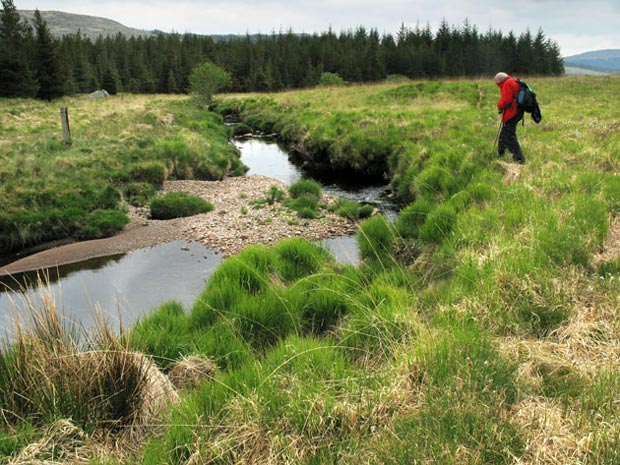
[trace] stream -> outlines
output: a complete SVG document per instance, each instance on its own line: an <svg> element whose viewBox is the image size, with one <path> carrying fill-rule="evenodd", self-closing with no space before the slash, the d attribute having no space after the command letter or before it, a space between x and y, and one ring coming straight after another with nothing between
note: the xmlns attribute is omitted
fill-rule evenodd
<svg viewBox="0 0 620 465"><path fill-rule="evenodd" d="M121 322L125 326L131 326L139 317L167 301L174 300L189 309L204 287L207 280L223 259L220 254L198 243L177 241L130 252L126 254L89 260L42 271L38 273L48 284L41 287L37 284L37 273L24 273L10 277L0 277L0 337L11 334L16 318L21 319L30 313L26 309L47 294L53 297L62 317L78 323L86 329L92 328L96 321L96 308L101 310L112 328L117 328ZM250 168L247 174L261 174L277 179L289 185L306 176L302 170L291 162L285 150L275 141L252 138L234 141L241 152L241 160ZM358 186L323 183L323 193L372 204L389 218L396 216L396 206L381 198L385 191L385 186ZM357 265L359 261L356 240L352 235L323 240L322 244L342 263Z"/></svg>

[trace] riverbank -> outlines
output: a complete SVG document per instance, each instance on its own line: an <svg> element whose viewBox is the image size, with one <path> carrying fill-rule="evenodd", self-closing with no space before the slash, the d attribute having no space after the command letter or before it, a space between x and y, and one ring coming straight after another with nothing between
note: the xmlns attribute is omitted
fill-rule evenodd
<svg viewBox="0 0 620 465"><path fill-rule="evenodd" d="M190 217L163 221L149 219L148 209L139 209L131 207L128 213L131 219L129 225L119 234L109 238L79 242L52 248L15 261L0 268L0 276L48 268L95 258L123 253L181 239L206 245L226 256L237 253L248 244L270 244L287 237L301 237L311 240L315 240L353 234L356 228L356 223L323 209L323 215L316 219L300 219L292 211L278 203L261 205L260 201L265 198L265 192L274 186L286 192L287 187L284 183L266 176L251 175L240 177L232 177L219 181L167 181L164 185L162 192L183 192L200 197L214 204L214 211ZM325 201L328 205L335 199L325 196Z"/></svg>

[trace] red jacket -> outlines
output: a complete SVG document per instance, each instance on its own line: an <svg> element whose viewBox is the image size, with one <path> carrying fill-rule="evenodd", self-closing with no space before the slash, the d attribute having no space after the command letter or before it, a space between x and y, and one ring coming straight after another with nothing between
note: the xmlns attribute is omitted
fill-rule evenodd
<svg viewBox="0 0 620 465"><path fill-rule="evenodd" d="M519 83L510 76L502 82L497 84L501 91L501 97L497 104L499 110L503 110L502 117L502 121L505 122L516 116L518 112L517 103L517 98L519 90Z"/></svg>

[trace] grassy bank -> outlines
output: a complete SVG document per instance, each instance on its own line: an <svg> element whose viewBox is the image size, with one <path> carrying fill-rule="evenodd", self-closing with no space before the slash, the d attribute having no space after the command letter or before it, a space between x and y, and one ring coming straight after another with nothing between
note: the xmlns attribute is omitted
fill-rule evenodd
<svg viewBox="0 0 620 465"><path fill-rule="evenodd" d="M87 239L108 236L123 228L127 220L122 207L128 203L145 204L166 179L221 179L224 175L244 173L235 151L227 141L227 133L218 116L194 109L186 98L159 96L153 97L125 95L106 99L70 98L50 104L31 100L0 100L0 155L3 161L0 173L0 254L17 251L46 242L61 239ZM59 109L62 105L68 107L73 144L67 147L62 138Z"/></svg>
<svg viewBox="0 0 620 465"><path fill-rule="evenodd" d="M620 300L618 155L620 109L610 104L620 89L618 78L527 79L539 94L544 120L537 127L528 119L518 130L528 164L521 166L495 157L492 145L497 129L496 86L482 81L413 83L326 89L220 100L220 112L237 112L251 127L277 132L300 148L353 170L378 162L407 204L393 225L376 215L362 223L357 238L363 262L358 268L338 265L329 254L312 244L294 238L271 247L251 247L222 263L188 313L174 302L161 306L127 333L124 348L149 354L162 371L174 379L179 362L198 356L212 363L207 373L177 387L181 397L129 458L106 457L112 463L172 464L213 463L393 463L492 464L619 463L620 327L617 308ZM24 390L3 403L8 421L0 437L0 449L9 457L41 436L41 426L71 415L69 410L18 409ZM19 358L3 352L4 373L19 372ZM11 377L0 378L2 392L11 392ZM98 416L83 427L88 433Z"/></svg>

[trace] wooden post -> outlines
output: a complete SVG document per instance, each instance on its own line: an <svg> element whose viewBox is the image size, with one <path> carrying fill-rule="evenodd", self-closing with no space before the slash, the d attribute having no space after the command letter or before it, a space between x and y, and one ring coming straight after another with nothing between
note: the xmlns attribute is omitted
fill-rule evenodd
<svg viewBox="0 0 620 465"><path fill-rule="evenodd" d="M66 145L72 145L72 143L69 124L68 109L67 107L61 107L60 111L63 136L64 141Z"/></svg>

